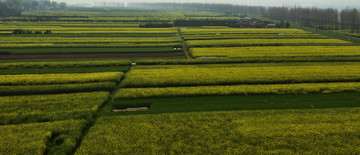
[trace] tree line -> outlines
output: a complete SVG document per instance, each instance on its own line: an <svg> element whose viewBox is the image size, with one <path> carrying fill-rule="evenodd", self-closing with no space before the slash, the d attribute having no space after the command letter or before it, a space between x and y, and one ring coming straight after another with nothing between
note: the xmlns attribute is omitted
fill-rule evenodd
<svg viewBox="0 0 360 155"><path fill-rule="evenodd" d="M360 27L360 11L357 9L345 9L341 10L333 8L300 7L299 6L289 7L275 7L253 6L241 5L225 4L183 3L128 3L128 7L152 8L157 9L189 10L196 11L201 11L222 12L228 16L232 16L240 14L245 15L251 15L260 16L282 21L289 21L301 25L313 27L321 29L341 30L351 30L351 32L359 31Z"/></svg>
<svg viewBox="0 0 360 155"><path fill-rule="evenodd" d="M0 0L0 17L16 16L20 16L22 11L39 10L62 10L66 9L67 5L67 4L63 2L59 3L54 1L44 0L4 0L2 1Z"/></svg>

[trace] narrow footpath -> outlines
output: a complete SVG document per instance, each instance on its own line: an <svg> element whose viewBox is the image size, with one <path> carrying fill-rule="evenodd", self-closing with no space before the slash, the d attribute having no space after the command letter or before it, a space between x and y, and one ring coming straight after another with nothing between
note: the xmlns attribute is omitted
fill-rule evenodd
<svg viewBox="0 0 360 155"><path fill-rule="evenodd" d="M76 145L73 149L70 154L75 154L76 150L80 147L81 143L86 136L89 132L89 131L94 125L98 119L102 116L104 109L106 106L106 105L111 103L114 99L114 97L117 92L120 88L120 85L123 80L124 80L125 76L125 74L131 70L132 68L128 69L130 70L124 72L124 77L117 83L116 88L114 91L110 92L110 95L108 99L102 105L94 114L93 119L89 121L89 122L86 126L82 131L82 134L79 140L78 140Z"/></svg>
<svg viewBox="0 0 360 155"><path fill-rule="evenodd" d="M178 26L178 33L182 40L182 46L185 53L186 58L188 59L192 59L191 55L187 47L186 42L182 35L180 28Z"/></svg>

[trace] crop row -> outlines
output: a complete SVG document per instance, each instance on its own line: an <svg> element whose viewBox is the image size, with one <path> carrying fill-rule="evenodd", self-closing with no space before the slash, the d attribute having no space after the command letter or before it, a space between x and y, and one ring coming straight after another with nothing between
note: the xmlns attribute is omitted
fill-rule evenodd
<svg viewBox="0 0 360 155"><path fill-rule="evenodd" d="M11 69L30 68L70 68L89 67L104 67L123 66L130 66L130 65L132 61L128 60L101 60L91 61L85 60L87 61L59 61L39 62L14 62L4 63L0 63L0 69Z"/></svg>
<svg viewBox="0 0 360 155"><path fill-rule="evenodd" d="M212 35L183 35L184 39L187 40L202 40L221 39L325 39L329 38L329 37L318 34L287 34L283 35L275 34L255 34L257 35L251 34L253 35L245 34L217 34L219 35L214 34Z"/></svg>
<svg viewBox="0 0 360 155"><path fill-rule="evenodd" d="M32 26L34 27L29 27L24 30L28 30L37 31L35 30L44 31L48 30L55 31L109 31L128 32L130 33L133 32L145 33L150 32L158 32L162 33L163 31L168 32L177 33L177 32L176 28L92 28L74 27L63 27L43 26L37 27L39 26ZM18 29L17 27L11 27L13 26L8 27L4 26L6 27L1 27L0 30L2 30L6 31Z"/></svg>
<svg viewBox="0 0 360 155"><path fill-rule="evenodd" d="M118 48L125 47L181 47L181 43L180 42L176 43L107 43L105 44L100 41L97 43L65 43L67 42L59 43L33 43L27 44L29 43L23 44L0 44L0 48L6 48L4 49L11 48L99 48L104 47L111 48L115 48L120 47Z"/></svg>
<svg viewBox="0 0 360 155"><path fill-rule="evenodd" d="M71 84L63 84L43 85L36 85L16 86L0 86L0 96L11 95L20 95L41 94L47 94L68 93L83 92L104 91L112 91L116 89L116 82L98 82L96 83L91 83Z"/></svg>
<svg viewBox="0 0 360 155"><path fill-rule="evenodd" d="M359 62L360 60L360 56L342 57L332 57L329 56L325 57L261 57L243 58L221 59L222 58L216 59L148 59L138 60L134 61L138 64L145 65L182 65L201 64L220 64L241 63L249 63L280 62L340 62L338 61L344 62L342 61Z"/></svg>
<svg viewBox="0 0 360 155"><path fill-rule="evenodd" d="M141 154L145 153L154 154L336 154L340 152L346 154L352 154L359 151L360 122L359 108L345 108L343 109L326 109L320 110L316 109L304 110L269 110L247 111L213 112L179 113L148 115L139 115L108 117L102 117L96 122L82 142L75 155L88 154Z"/></svg>
<svg viewBox="0 0 360 155"><path fill-rule="evenodd" d="M274 45L278 46L283 45L349 45L352 43L351 42L339 40L337 39L228 39L224 40L188 40L186 44L190 47L201 47L205 46L206 47L227 46L247 46L266 45Z"/></svg>
<svg viewBox="0 0 360 155"><path fill-rule="evenodd" d="M31 85L52 84L64 84L79 83L100 82L115 82L120 81L124 73L120 72L105 72L103 73L84 73L62 74L35 74L13 75L0 75L0 85L9 85L13 86L18 85Z"/></svg>
<svg viewBox="0 0 360 155"><path fill-rule="evenodd" d="M90 16L85 16L81 17L77 16L79 15L70 17L58 15L56 16L47 16L43 15L15 17L11 17L3 18L2 21L37 21L35 22L42 21L40 22L44 21L55 22L53 21L62 22L133 22L170 22L175 20L196 21L203 20L207 21L216 20L226 20L235 21L239 20L239 17L186 17L182 14L174 14L170 12L168 13L163 13L162 15L156 14L158 15L145 13L145 14L139 13L135 14L131 13L130 17L126 17L130 15L129 14L117 13L112 13L108 13L103 16ZM40 17L47 17L45 18L38 18Z"/></svg>
<svg viewBox="0 0 360 155"><path fill-rule="evenodd" d="M343 83L312 83L290 84L278 84L256 85L240 85L218 86L207 86L185 87L174 87L152 88L124 88L119 90L115 96L116 99L134 99L145 98L168 97L174 97L197 96L203 96L226 95L257 95L272 94L276 95L283 94L297 94L320 93L328 93L351 92L360 92L360 82L345 82Z"/></svg>
<svg viewBox="0 0 360 155"><path fill-rule="evenodd" d="M0 41L3 46L3 44L7 44L36 43L150 43L175 42L179 42L181 41L179 37L147 37L143 38L135 37L123 37L119 38L101 37L48 37L44 38L42 37L0 37Z"/></svg>
<svg viewBox="0 0 360 155"><path fill-rule="evenodd" d="M0 154L43 154L47 153L52 154L69 154L76 145L81 136L81 130L86 126L86 121L82 120L67 120L69 121L64 121L41 123L35 123L19 125L6 125L0 126L0 138L1 136L0 145ZM53 144L53 148L47 148L49 143L55 143L55 141L57 145ZM54 142L49 140L53 138Z"/></svg>
<svg viewBox="0 0 360 155"><path fill-rule="evenodd" d="M239 67L226 67L210 68L211 64L205 67L190 65L186 66L175 66L167 68L162 68L158 67L158 69L154 68L144 69L133 69L127 74L125 79L121 83L122 87L157 87L180 86L214 85L250 84L256 84L294 83L329 82L343 82L356 81L360 80L360 68L358 65L320 66L287 66L261 67L253 67L249 66Z"/></svg>
<svg viewBox="0 0 360 155"><path fill-rule="evenodd" d="M0 34L12 34L14 32L10 31L0 31Z"/></svg>
<svg viewBox="0 0 360 155"><path fill-rule="evenodd" d="M260 29L262 28L254 29L249 28L247 29L183 29L181 30L183 34L238 34L236 33L245 34L309 34L310 32L298 29Z"/></svg>
<svg viewBox="0 0 360 155"><path fill-rule="evenodd" d="M360 46L263 46L261 47L235 47L213 48L192 48L191 53L193 57L236 57L240 58L257 57L304 57L327 56L360 56Z"/></svg>
<svg viewBox="0 0 360 155"><path fill-rule="evenodd" d="M112 31L96 30L90 31L92 30L85 31L81 30L75 31L59 31L55 30L51 32L55 34L173 34L176 32L172 31L165 31L167 30L160 31L162 30L156 31Z"/></svg>
<svg viewBox="0 0 360 155"><path fill-rule="evenodd" d="M55 20L60 21L69 21L73 22L74 21L79 22L77 21L85 22L83 21L98 22L170 22L176 19L179 19L176 17L93 17L89 18L58 18Z"/></svg>
<svg viewBox="0 0 360 155"><path fill-rule="evenodd" d="M43 28L50 27L54 28L69 27L139 27L139 24L137 23L120 23L104 22L100 23L92 22L70 22L72 23L66 22L11 22L3 23L5 22L0 22L0 26L4 29L5 28L23 28L21 29L28 28L33 28L34 26L39 27L45 27Z"/></svg>
<svg viewBox="0 0 360 155"><path fill-rule="evenodd" d="M42 122L47 121L66 120L74 118L82 118L91 119L94 112L107 100L109 96L109 92L92 92L90 93L77 93L67 94L45 95L36 95L16 96L12 96L0 97L1 102L0 103L0 124L15 124L31 122Z"/></svg>

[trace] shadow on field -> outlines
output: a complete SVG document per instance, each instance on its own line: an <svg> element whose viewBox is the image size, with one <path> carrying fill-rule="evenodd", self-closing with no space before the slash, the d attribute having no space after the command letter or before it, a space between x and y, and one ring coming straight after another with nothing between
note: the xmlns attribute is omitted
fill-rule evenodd
<svg viewBox="0 0 360 155"><path fill-rule="evenodd" d="M260 110L283 109L312 109L335 108L341 108L360 107L360 92L352 92L350 93L318 94L285 95L260 95L238 96L219 96L197 97L187 97L165 98L139 99L131 99L118 101L114 101L106 107L105 115L126 115L149 114L171 113L184 112L220 111L249 110ZM143 103L151 103L151 109L148 111L141 111L131 112L127 111L123 112L110 112L114 105L118 106L122 104L127 106L132 105L140 105Z"/></svg>

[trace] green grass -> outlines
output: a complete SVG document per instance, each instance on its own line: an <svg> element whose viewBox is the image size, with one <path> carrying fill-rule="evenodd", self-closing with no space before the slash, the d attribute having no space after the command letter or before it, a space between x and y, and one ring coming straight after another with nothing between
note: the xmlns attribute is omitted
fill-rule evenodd
<svg viewBox="0 0 360 155"><path fill-rule="evenodd" d="M152 34L151 33L147 34L135 33L137 34L118 34L114 33L114 34L109 33L107 34L10 34L5 36L22 37L172 37L177 35L175 34L160 34L156 33Z"/></svg>
<svg viewBox="0 0 360 155"><path fill-rule="evenodd" d="M337 39L228 39L224 40L191 40L187 41L188 48L189 47L237 47L258 46L322 46L337 45L342 46L349 45L353 45L353 43L351 42L341 40Z"/></svg>
<svg viewBox="0 0 360 155"><path fill-rule="evenodd" d="M83 73L102 72L125 72L129 70L130 68L130 66L120 66L116 67L91 67L71 68L39 68L13 69L0 69L0 75L11 74L41 74L60 73Z"/></svg>
<svg viewBox="0 0 360 155"><path fill-rule="evenodd" d="M33 122L44 122L61 120L78 119L86 119L90 120L95 112L102 106L109 96L109 92L91 92L89 93L77 93L65 94L43 95L34 95L12 96L8 96L0 97L0 125L13 124L17 124Z"/></svg>
<svg viewBox="0 0 360 155"><path fill-rule="evenodd" d="M278 95L289 94L298 94L321 93L327 93L350 92L360 92L360 82L341 82L339 83L307 83L285 84L263 84L241 85L229 85L221 86L223 85L204 86L182 87L172 87L150 88L122 88L113 96L117 99L137 99L142 98L165 97L187 97L196 96L229 95L253 95L274 94Z"/></svg>
<svg viewBox="0 0 360 155"><path fill-rule="evenodd" d="M11 75L0 75L0 85L6 86L25 85L36 85L57 84L68 84L81 83L102 82L116 82L120 81L124 74L123 72L104 72L100 73L72 73L50 74L33 74Z"/></svg>
<svg viewBox="0 0 360 155"><path fill-rule="evenodd" d="M101 117L89 131L78 148L75 154L336 154L340 152L344 154L357 154L360 150L359 146L360 142L359 138L360 134L360 108L339 108L337 109L317 109L295 110L260 110L248 111L179 113L148 115Z"/></svg>
<svg viewBox="0 0 360 155"><path fill-rule="evenodd" d="M298 57L355 57L360 57L360 46L301 46L297 47L293 46L263 46L261 47L236 47L214 48L193 48L190 50L192 57L228 57L247 58L251 57L252 58L262 58L277 57L281 58Z"/></svg>
<svg viewBox="0 0 360 155"><path fill-rule="evenodd" d="M254 84L280 84L303 83L315 83L338 82L354 82L359 80L360 72L358 65L331 65L319 66L315 64L311 65L285 66L287 65L281 66L256 66L256 63L252 66L220 65L183 65L161 66L149 66L149 68L139 68L135 67L127 73L126 77L121 84L122 87L130 88L143 87L166 87L189 86L219 85Z"/></svg>
<svg viewBox="0 0 360 155"><path fill-rule="evenodd" d="M107 105L103 110L103 115L126 115L149 114L169 113L186 112L222 111L245 110L259 110L282 109L312 109L335 108L343 108L360 107L360 92L347 92L345 93L341 93L323 94L319 93L309 94L267 95L248 95L216 96L190 97L155 98L143 99L128 99L116 100ZM106 113L109 111L115 106L131 107L135 105L152 104L149 111L128 112Z"/></svg>
<svg viewBox="0 0 360 155"><path fill-rule="evenodd" d="M40 48L20 49L0 49L0 54L56 54L73 53L71 54L80 53L149 53L170 52L174 52L173 48L171 47L153 47L143 48L139 47L141 48Z"/></svg>
<svg viewBox="0 0 360 155"><path fill-rule="evenodd" d="M82 129L86 126L86 121L82 120L67 120L69 121L64 121L41 123L35 123L19 125L6 125L0 126L0 151L1 154L65 154L70 153L73 148L76 144L76 143L80 138Z"/></svg>
<svg viewBox="0 0 360 155"><path fill-rule="evenodd" d="M68 93L83 92L104 91L108 91L110 92L116 89L116 82L100 82L96 83L92 83L72 84L62 84L42 85L38 85L16 86L0 86L0 95L5 96L5 95L9 96L18 95L22 95L43 94L41 95L50 94Z"/></svg>
<svg viewBox="0 0 360 155"><path fill-rule="evenodd" d="M356 45L360 45L360 38L353 37L348 35L336 32L325 30L321 30L313 28L307 27L294 26L297 28L302 29L306 31L310 31L309 32L321 34L329 37L351 42L355 44Z"/></svg>
<svg viewBox="0 0 360 155"><path fill-rule="evenodd" d="M137 64L146 65L181 65L202 64L230 64L251 63L268 63L289 62L358 62L360 61L360 57L358 56L344 57L337 57L331 56L323 57L315 57L317 56L311 57L273 57L269 56L271 57L251 58L228 58L206 59L173 59L175 60L169 59L137 59L136 62Z"/></svg>
<svg viewBox="0 0 360 155"><path fill-rule="evenodd" d="M0 66L1 69L10 69L31 68L70 68L89 67L104 67L125 66L129 66L133 62L130 60L122 59L106 60L99 59L95 60L90 60L86 59L82 60L81 59L79 60L65 60L37 60L33 61L29 60L29 61L25 60L19 61L1 61Z"/></svg>
<svg viewBox="0 0 360 155"><path fill-rule="evenodd" d="M99 58L81 59L32 59L26 60L26 62L34 63L35 62L40 62L38 63L47 62L67 62L76 61L80 62L91 61L97 62L95 61L115 61L113 60L122 61L128 61L130 62L129 65L133 62L138 61L149 61L147 60L159 62L164 64L164 61L172 61L170 62L177 61L187 61L186 57L184 56L179 56L175 57L165 57L161 58L155 57L137 58ZM1 60L0 63L0 65L4 63L21 63L25 61L23 60ZM119 65L117 66L120 66L125 65L123 64ZM360 62L360 57L359 60Z"/></svg>

